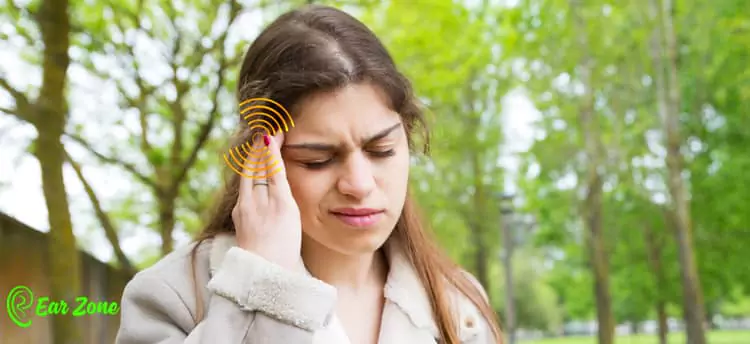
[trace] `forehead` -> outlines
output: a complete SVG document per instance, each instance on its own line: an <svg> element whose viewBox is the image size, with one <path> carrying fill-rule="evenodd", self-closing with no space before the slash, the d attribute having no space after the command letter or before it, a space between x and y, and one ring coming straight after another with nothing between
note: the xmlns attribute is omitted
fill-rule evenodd
<svg viewBox="0 0 750 344"><path fill-rule="evenodd" d="M315 94L303 100L295 109L295 126L286 135L288 141L295 141L314 136L337 137L341 135L354 136L354 139L370 135L400 121L400 115L389 108L386 96L375 87L367 84L354 84L335 91Z"/></svg>

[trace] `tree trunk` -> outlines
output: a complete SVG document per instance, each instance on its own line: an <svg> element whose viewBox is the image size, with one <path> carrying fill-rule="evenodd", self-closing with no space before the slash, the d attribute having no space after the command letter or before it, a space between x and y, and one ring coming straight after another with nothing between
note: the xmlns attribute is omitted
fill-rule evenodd
<svg viewBox="0 0 750 344"><path fill-rule="evenodd" d="M481 222L476 219L471 219L469 227L471 231L470 236L472 244L474 248L473 256L473 260L477 279L485 289L489 290L488 265L486 244L483 240L483 232Z"/></svg>
<svg viewBox="0 0 750 344"><path fill-rule="evenodd" d="M654 278L656 289L656 308L658 319L659 344L667 344L667 339L668 333L666 307L665 296L663 291L666 284L666 278L663 271L662 256L663 240L657 240L652 227L647 224L644 228L644 233L649 263ZM665 227L669 225L665 222Z"/></svg>
<svg viewBox="0 0 750 344"><path fill-rule="evenodd" d="M513 284L513 263L514 245L513 228L511 228L511 223L505 218L506 214L503 215L502 225L504 252L503 259L505 274L505 278L506 282L505 287L505 294L506 298L505 311L506 317L505 324L508 340L508 344L515 344L516 313L515 308L515 300Z"/></svg>
<svg viewBox="0 0 750 344"><path fill-rule="evenodd" d="M175 224L175 200L176 196L172 195L162 195L158 201L159 207L159 218L160 222L159 225L162 244L161 248L162 256L165 256L173 250L173 231Z"/></svg>
<svg viewBox="0 0 750 344"><path fill-rule="evenodd" d="M662 300L657 302L658 331L659 343L662 344L667 344L669 331L667 314L666 307L666 302Z"/></svg>
<svg viewBox="0 0 750 344"><path fill-rule="evenodd" d="M630 328L631 334L638 334L639 332L639 322L635 320L631 320L633 321L630 321Z"/></svg>
<svg viewBox="0 0 750 344"><path fill-rule="evenodd" d="M598 331L599 344L610 344L614 342L614 331L615 325L609 289L609 270L602 225L601 211L602 207L602 184L601 177L595 172L590 170L597 169L598 165L594 165L589 168L589 174L587 180L587 193L584 205L585 219L589 233L587 242L589 250L589 256L594 275L594 287L597 309Z"/></svg>
<svg viewBox="0 0 750 344"><path fill-rule="evenodd" d="M92 187L83 174L82 167L66 153L66 159L75 172L83 186L85 191L89 198L95 211L97 218L104 231L105 236L110 243L121 269L129 274L134 275L137 271L125 254L123 250L116 230L110 218L104 210Z"/></svg>
<svg viewBox="0 0 750 344"><path fill-rule="evenodd" d="M675 222L675 235L678 246L681 278L683 289L683 305L688 344L706 344L704 325L705 313L701 286L698 274L693 250L692 227L685 183L682 178L683 158L680 151L681 139L679 131L680 95L676 57L676 40L672 22L672 9L671 0L661 0L657 9L656 0L651 0L652 12L656 14L656 38L652 47L654 64L656 71L656 82L659 110L662 120L667 152L666 161L668 172L667 184L670 192L672 208L669 213Z"/></svg>
<svg viewBox="0 0 750 344"><path fill-rule="evenodd" d="M486 290L490 290L489 269L488 265L489 261L488 256L489 249L485 234L486 230L483 219L486 219L485 212L485 208L488 200L487 193L487 187L484 182L485 175L482 163L482 152L478 150L472 150L466 153L470 155L473 174L473 185L474 189L473 198L473 205L474 213L469 215L476 217L472 220L471 233L471 239L475 249L474 255L477 277L481 284ZM471 107L467 110L472 112L473 117L469 119L470 123L470 132L477 132L480 126L479 117L474 115L474 108ZM469 88L466 96L467 102L475 98ZM469 83L470 86L475 78L472 76Z"/></svg>
<svg viewBox="0 0 750 344"><path fill-rule="evenodd" d="M485 289L490 289L488 273L487 250L486 246L482 239L482 233L481 226L477 225L473 226L474 229L472 235L474 243L476 249L474 258L477 273L477 277L479 281Z"/></svg>
<svg viewBox="0 0 750 344"><path fill-rule="evenodd" d="M68 0L43 0L39 6L38 21L44 47L42 67L42 84L35 108L38 113L38 120L35 124L38 134L34 152L39 162L41 169L43 193L49 216L48 262L50 278L50 291L52 300L63 300L69 305L75 305L75 298L81 295L81 273L79 253L72 227L72 223L63 176L63 170L65 155L61 138L67 118L66 91L66 78L70 59L68 54L70 25L68 15ZM66 344L80 344L83 339L75 317L69 316L52 316L53 343Z"/></svg>
<svg viewBox="0 0 750 344"><path fill-rule="evenodd" d="M603 183L602 178L602 145L598 122L594 112L594 95L592 89L593 62L591 58L587 35L585 20L582 16L582 11L580 1L572 1L571 6L571 11L574 18L578 37L578 45L582 55L580 65L580 79L583 84L584 93L580 111L580 128L584 137L587 160L586 192L582 212L588 232L586 238L590 262L593 269L598 327L598 344L609 344L614 343L615 324L610 295L608 258L606 254L605 238L603 233L602 204Z"/></svg>

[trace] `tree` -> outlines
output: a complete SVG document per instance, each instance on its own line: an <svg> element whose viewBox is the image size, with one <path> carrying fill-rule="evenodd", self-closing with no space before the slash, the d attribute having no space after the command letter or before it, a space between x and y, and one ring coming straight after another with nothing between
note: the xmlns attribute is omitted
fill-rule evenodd
<svg viewBox="0 0 750 344"><path fill-rule="evenodd" d="M613 87L611 70L617 68L623 50L615 49L605 54L600 53L600 49L620 34L620 26L609 25L620 21L625 15L623 11L611 10L601 15L603 4L585 5L579 2L541 1L526 1L520 4L518 13L511 16L516 22L522 39L514 55L524 66L518 77L523 80L522 87L528 91L543 116L538 125L542 133L528 154L529 168L536 165L536 177L528 176L546 185L523 190L526 197L545 203L552 193L562 195L566 210L554 210L556 214L554 219L547 214L541 214L539 222L552 220L559 227L544 226L540 233L543 243L566 247L565 252L578 258L579 249L569 245L581 245L587 253L584 263L591 271L600 343L613 343L615 324L610 286L609 258L607 253L614 247L604 239L612 235L604 223L605 182L613 178L612 173L618 159L615 154L605 155L605 151L615 148L619 143L614 131L617 120L611 98L603 90ZM561 203L549 203L549 207L562 207Z"/></svg>
<svg viewBox="0 0 750 344"><path fill-rule="evenodd" d="M683 177L684 162L680 151L682 144L679 119L681 110L680 87L678 80L676 41L673 25L673 16L671 0L658 0L657 20L653 51L653 55L659 114L663 122L664 139L667 152L666 162L668 171L668 185L671 198L670 215L674 219L676 240L679 248L680 269L682 278L684 314L687 331L688 342L692 344L702 344L706 342L704 326L705 314L701 285L696 266L693 246L692 227L687 191ZM651 0L652 8L657 7L657 0Z"/></svg>
<svg viewBox="0 0 750 344"><path fill-rule="evenodd" d="M749 231L750 213L746 196L750 187L750 179L745 171L750 167L750 161L744 151L750 143L750 131L745 124L748 119L750 95L748 64L742 62L750 42L750 31L746 30L750 3L736 0L725 0L720 2L694 1L688 7L677 2L674 20L675 26L682 28L676 32L679 44L691 49L678 49L678 66L681 106L680 118L683 156L685 160L685 181L690 191L689 201L695 254L697 267L703 293L706 315L710 319L728 304L738 302L733 296L739 288L750 292L750 274L746 267L744 250L750 243Z"/></svg>
<svg viewBox="0 0 750 344"><path fill-rule="evenodd" d="M4 77L0 78L0 85L11 97L14 101L15 108L3 109L4 112L34 126L38 134L35 140L33 150L41 168L43 192L49 220L48 261L51 298L55 300L62 300L72 305L80 294L81 288L81 270L78 249L72 227L72 222L63 174L63 168L65 161L65 151L61 139L68 118L66 97L67 85L67 73L70 62L68 51L70 47L70 3L66 0L42 0L24 9L16 8L14 4L8 3L10 15L19 18L32 12L43 47L41 53L41 85L35 98L13 87ZM75 317L58 316L51 319L53 332L52 338L55 343L69 344L79 343L83 340ZM25 30L24 26L20 25L17 30L26 40L27 44L33 44L32 33Z"/></svg>
<svg viewBox="0 0 750 344"><path fill-rule="evenodd" d="M235 107L220 105L232 103L230 73L236 70L241 60L240 45L230 46L226 42L232 26L243 9L238 1L195 1L177 3L170 1L109 2L95 3L91 10L98 13L116 13L113 21L101 16L86 16L81 25L78 46L86 50L79 61L92 74L114 83L119 95L119 111L111 111L119 117L113 125L124 125L125 117L137 118L138 131L133 133L127 142L112 142L107 152L97 146L96 139L85 138L81 126L67 133L67 137L90 152L102 162L120 167L141 184L134 194L124 198L123 207L138 194L145 192L151 195L156 213L149 225L156 226L161 239L161 256L171 252L174 246L173 232L176 226L185 227L187 220L180 222L177 217L180 210L185 208L196 211L188 217L199 218L210 200L210 186L216 183L192 182L187 176L199 165L202 169L195 178L210 176L208 168L213 166L198 158L208 152L218 151L221 147L211 146L210 135L220 125L222 114L230 113ZM112 228L116 222L100 209L93 191L87 190L103 228ZM125 146L139 153L140 159L125 158L115 147ZM150 43L162 54L147 61L142 49ZM182 19L201 12L196 21L187 22ZM96 62L104 59L114 60L116 67ZM167 73L161 77L155 77L153 71L161 68ZM138 211L123 209L119 213ZM226 118L237 119L233 114ZM163 140L166 133L169 139ZM193 28L197 24L197 33Z"/></svg>
<svg viewBox="0 0 750 344"><path fill-rule="evenodd" d="M103 208L94 190L83 173L83 169L78 162L72 159L66 151L66 158L68 162L72 167L83 186L86 193L94 209L96 216L104 231L107 239L110 243L114 251L115 256L121 269L127 273L133 275L137 272L136 268L124 252L120 244L118 232L109 215Z"/></svg>
<svg viewBox="0 0 750 344"><path fill-rule="evenodd" d="M588 232L586 238L587 247L589 251L589 259L594 275L594 288L596 299L598 327L598 338L600 344L614 343L614 335L615 321L613 315L610 292L609 267L602 224L603 163L601 162L602 150L601 136L597 117L595 111L595 98L593 89L592 73L594 68L588 40L588 33L580 1L574 1L570 4L578 42L578 47L582 56L579 68L581 82L583 89L579 119L583 136L586 155L586 189L585 198L582 210Z"/></svg>

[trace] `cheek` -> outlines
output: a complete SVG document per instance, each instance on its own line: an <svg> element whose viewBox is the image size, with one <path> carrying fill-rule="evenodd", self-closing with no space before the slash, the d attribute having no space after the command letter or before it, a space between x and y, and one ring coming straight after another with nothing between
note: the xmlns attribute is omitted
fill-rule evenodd
<svg viewBox="0 0 750 344"><path fill-rule="evenodd" d="M310 173L299 167L292 167L287 169L287 179L289 183L292 194L301 212L308 213L312 210L313 211L317 208L325 192L324 183L320 180L320 176L313 173Z"/></svg>
<svg viewBox="0 0 750 344"><path fill-rule="evenodd" d="M386 187L389 192L402 192L407 187L410 165L410 158L408 150L404 150L389 160L388 163L382 165L380 176L381 181Z"/></svg>

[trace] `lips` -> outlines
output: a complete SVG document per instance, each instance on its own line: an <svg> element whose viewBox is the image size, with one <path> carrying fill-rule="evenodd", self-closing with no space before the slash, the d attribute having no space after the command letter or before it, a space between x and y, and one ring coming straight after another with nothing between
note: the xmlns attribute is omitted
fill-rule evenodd
<svg viewBox="0 0 750 344"><path fill-rule="evenodd" d="M332 213L350 216L362 216L371 215L383 212L383 210L370 208L339 208L331 210Z"/></svg>
<svg viewBox="0 0 750 344"><path fill-rule="evenodd" d="M338 208L330 212L340 220L348 225L358 227L364 227L372 225L382 218L384 210L368 208Z"/></svg>

